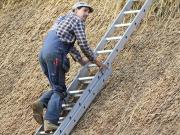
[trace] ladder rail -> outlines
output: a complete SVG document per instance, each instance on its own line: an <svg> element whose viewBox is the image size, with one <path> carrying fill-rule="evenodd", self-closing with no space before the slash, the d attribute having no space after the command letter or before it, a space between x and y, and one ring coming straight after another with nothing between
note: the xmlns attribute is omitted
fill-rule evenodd
<svg viewBox="0 0 180 135"><path fill-rule="evenodd" d="M134 19L132 23L128 28L124 34L121 40L119 40L119 41L116 45L114 49L113 53L110 54L106 60L105 63L107 63L111 64L119 52L119 51L123 50L125 44L128 40L131 35L136 27L138 26L142 19L145 15L145 14L150 7L150 4L151 6L153 0L146 0L144 4L141 9L142 9L143 12L139 12L135 18Z"/></svg>
<svg viewBox="0 0 180 135"><path fill-rule="evenodd" d="M35 131L34 135L40 135L39 131L42 131L43 129L43 125L42 125Z"/></svg>
<svg viewBox="0 0 180 135"><path fill-rule="evenodd" d="M92 102L86 102L90 99L88 98L90 94L89 94L88 90L93 90L97 88L95 87L98 83L97 78L101 77L99 76L100 72L98 72L95 76L95 77L92 81L92 82L87 88L84 92L83 94L75 105L71 111L60 126L56 131L54 135L57 135L65 133L67 134L69 134L65 132L70 132L73 127L73 119L76 115L76 118L78 113L79 118L81 117L84 112L84 111L81 110L81 105L84 103L90 104ZM119 49L116 54L114 54L112 53L116 50L114 48L113 51L109 56L105 63L108 63L108 61L110 66L113 60L116 56L120 49L123 49L124 45L128 39L128 37L125 36L128 35L130 36L134 30L132 29L135 27L131 27L134 25L134 22L139 20L139 23L142 18L143 18L142 13L144 12L139 12L135 18L133 22L129 27L125 33L123 37L118 43L115 48L118 49ZM148 8L148 3L150 7L150 5L152 1L153 0L149 0L145 2L143 7L141 8L144 9ZM123 46L118 44L123 43ZM103 75L105 76L106 75L104 73L102 76L103 79ZM76 121L75 119L74 123L75 123L79 120ZM126 37L126 41L124 38ZM100 43L99 45L101 45Z"/></svg>
<svg viewBox="0 0 180 135"><path fill-rule="evenodd" d="M89 106L93 100L96 96L103 86L105 81L108 79L112 72L112 70L110 67L110 71L106 70L106 72L100 77L94 79L96 83L92 86L91 87L91 91L86 91L89 92L82 95L87 97L86 98L86 99L81 102L77 102L79 103L75 105L77 106L78 105L77 109L74 113L73 111L73 115L71 115L65 118L65 120L69 121L66 126L62 125L60 125L60 129L59 127L54 134L54 135L58 135L62 134L62 135L66 134L66 135L70 133L73 128L78 121ZM97 75L101 74L101 72L100 73L99 71ZM97 79L99 80L97 81L96 79ZM80 103L82 104L79 104ZM74 110L74 107L73 108Z"/></svg>
<svg viewBox="0 0 180 135"><path fill-rule="evenodd" d="M116 27L112 27L116 24L122 21L124 16L123 12L127 10L130 10L131 6L132 8L133 0L128 0L128 1L123 8L120 13L116 18L112 24L108 29L104 36L103 36L101 40L98 44L94 52L95 53L97 53L98 50L102 50L107 42L105 38L109 35L112 34L115 28ZM67 90L69 91L77 88L77 87L79 83L79 82L78 78L83 76L87 76L88 71L88 67L86 66L85 66L81 68L79 72L76 76L75 78L70 85Z"/></svg>
<svg viewBox="0 0 180 135"><path fill-rule="evenodd" d="M97 72L97 74L95 75L93 80L92 81L87 87L84 91L82 96L81 96L73 107L71 111L64 120L62 125L60 125L60 129L58 127L57 131L59 129L59 131L64 129L69 122L70 122L69 117L71 117L76 113L80 106L79 104L83 104L83 103L88 96L89 94L92 90L93 86L97 84L99 79L102 75L102 74L101 72ZM53 135L57 135L59 134L55 134Z"/></svg>
<svg viewBox="0 0 180 135"><path fill-rule="evenodd" d="M102 50L107 42L105 38L109 35L111 35L113 32L115 28L116 27L112 27L116 24L122 21L124 16L123 12L130 9L132 7L133 1L134 0L127 0L129 1L125 4L124 8L123 8L118 16L110 26L105 34L102 38L100 42L98 44L94 52L96 54L98 50ZM75 78L70 85L67 90L69 91L70 90L76 89L79 83L78 78L83 76L87 76L88 70L87 66L85 66L81 68L79 72L76 76Z"/></svg>
<svg viewBox="0 0 180 135"><path fill-rule="evenodd" d="M106 37L107 37L111 35L114 31L114 30L117 28L112 26L114 26L122 21L124 17L125 16L123 12L130 9L132 7L133 1L134 0L128 0L128 1L123 8L120 13L113 22L108 28L108 29L104 36L103 36L95 49L95 53L100 50L102 50L105 46L106 42L107 44Z"/></svg>

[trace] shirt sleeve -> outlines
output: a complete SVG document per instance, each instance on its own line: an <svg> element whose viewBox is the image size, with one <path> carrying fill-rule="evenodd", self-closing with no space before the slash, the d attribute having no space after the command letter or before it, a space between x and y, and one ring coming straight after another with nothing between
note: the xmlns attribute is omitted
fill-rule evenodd
<svg viewBox="0 0 180 135"><path fill-rule="evenodd" d="M82 58L80 52L73 46L70 50L70 52L69 52L72 58L76 61L80 61Z"/></svg>
<svg viewBox="0 0 180 135"><path fill-rule="evenodd" d="M90 61L94 61L95 60L95 56L93 52L89 46L86 38L85 29L84 23L82 21L78 21L76 25L75 26L74 31L76 38L77 41L79 46L80 46L80 48L84 54Z"/></svg>

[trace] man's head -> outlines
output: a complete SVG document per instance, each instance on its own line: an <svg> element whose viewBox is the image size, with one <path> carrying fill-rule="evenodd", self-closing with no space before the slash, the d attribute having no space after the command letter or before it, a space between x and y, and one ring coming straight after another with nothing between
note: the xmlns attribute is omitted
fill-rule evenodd
<svg viewBox="0 0 180 135"><path fill-rule="evenodd" d="M84 2L77 2L72 8L73 12L75 12L75 14L81 18L83 18L81 19L85 21L89 15L89 14L93 12L93 8L91 6Z"/></svg>

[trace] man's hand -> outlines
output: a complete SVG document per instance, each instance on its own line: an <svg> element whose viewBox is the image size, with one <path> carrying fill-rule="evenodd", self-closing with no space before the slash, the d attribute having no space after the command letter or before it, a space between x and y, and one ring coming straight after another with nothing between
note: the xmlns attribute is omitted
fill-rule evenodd
<svg viewBox="0 0 180 135"><path fill-rule="evenodd" d="M109 68L108 67L108 66L102 63L96 59L95 62L95 63L99 68L101 70Z"/></svg>
<svg viewBox="0 0 180 135"><path fill-rule="evenodd" d="M85 61L83 58L78 61L81 65L82 66L87 65L85 64L89 63L89 60L86 59Z"/></svg>

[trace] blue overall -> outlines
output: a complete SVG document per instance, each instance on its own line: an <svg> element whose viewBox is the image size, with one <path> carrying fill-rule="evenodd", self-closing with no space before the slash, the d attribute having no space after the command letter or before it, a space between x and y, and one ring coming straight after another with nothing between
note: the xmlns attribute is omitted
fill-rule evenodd
<svg viewBox="0 0 180 135"><path fill-rule="evenodd" d="M43 94L40 98L40 102L42 102L45 108L46 106L47 110L45 114L44 119L49 121L54 124L58 125L58 121L60 116L60 113L62 108L62 104L63 98L59 95L62 93L66 91L65 78L65 71L62 66L62 63L64 59L68 53L73 44L68 44L61 41L60 40L57 35L55 30L50 30L44 41L44 44L39 55L39 60L42 70L48 79L52 88L53 89Z"/></svg>

